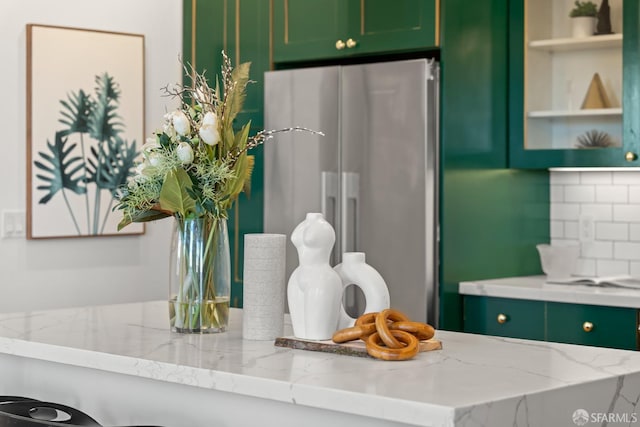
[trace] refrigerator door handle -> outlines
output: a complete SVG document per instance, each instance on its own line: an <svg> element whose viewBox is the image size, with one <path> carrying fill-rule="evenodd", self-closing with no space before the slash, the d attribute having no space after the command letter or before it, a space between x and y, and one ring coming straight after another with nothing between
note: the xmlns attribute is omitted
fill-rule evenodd
<svg viewBox="0 0 640 427"><path fill-rule="evenodd" d="M359 234L358 229L360 212L359 193L359 174L354 172L342 172L342 189L341 193L342 197L341 210L342 238L341 247L343 252L354 252L358 250L359 244Z"/></svg>
<svg viewBox="0 0 640 427"><path fill-rule="evenodd" d="M332 225L337 232L339 225L337 215L338 187L338 176L337 172L325 171L321 171L321 211L326 220ZM335 244L331 256L331 264L335 265L337 258L336 252L338 249Z"/></svg>

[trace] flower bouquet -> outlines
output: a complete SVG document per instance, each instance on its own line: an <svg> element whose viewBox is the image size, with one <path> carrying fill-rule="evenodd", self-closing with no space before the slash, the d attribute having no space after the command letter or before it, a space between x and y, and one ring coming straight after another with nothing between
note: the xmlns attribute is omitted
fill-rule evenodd
<svg viewBox="0 0 640 427"><path fill-rule="evenodd" d="M223 332L228 324L230 277L228 238L226 226L227 211L231 208L241 192L250 190L250 179L255 159L248 151L270 139L275 133L298 130L313 131L298 127L260 132L249 137L250 122L246 123L236 131L232 123L242 108L249 79L250 63L244 63L234 68L223 51L222 79L212 88L203 74L197 73L192 67L184 69L192 78L192 86L174 85L163 88L165 95L179 98L179 109L165 114L163 126L142 146L142 161L137 165L135 174L121 190L116 208L122 211L123 217L119 229L133 222L151 221L174 216L176 225L171 293L169 303L172 330L183 332Z"/></svg>

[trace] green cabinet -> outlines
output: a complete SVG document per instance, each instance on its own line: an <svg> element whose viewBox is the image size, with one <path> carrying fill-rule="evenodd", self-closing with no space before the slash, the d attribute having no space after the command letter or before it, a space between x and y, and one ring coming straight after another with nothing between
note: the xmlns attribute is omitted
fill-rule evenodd
<svg viewBox="0 0 640 427"><path fill-rule="evenodd" d="M560 342L618 348L627 349L637 349L637 310L630 308L600 306L547 302L547 340Z"/></svg>
<svg viewBox="0 0 640 427"><path fill-rule="evenodd" d="M564 3L550 0L510 0L509 51L509 102L510 106L509 129L509 163L511 168L536 168L580 166L589 167L605 166L626 167L638 167L640 150L640 74L639 3L634 0L611 3L611 21L614 34L577 38L571 35L571 22ZM586 103L587 93L600 94Z"/></svg>
<svg viewBox="0 0 640 427"><path fill-rule="evenodd" d="M545 340L545 302L540 302L514 299L471 296L466 296L464 300L464 328L465 332L525 339Z"/></svg>
<svg viewBox="0 0 640 427"><path fill-rule="evenodd" d="M519 299L465 295L464 300L464 332L508 337L616 348L633 350L638 349L638 309L627 308Z"/></svg>
<svg viewBox="0 0 640 427"><path fill-rule="evenodd" d="M251 121L250 135L262 130L263 122L263 73L270 69L269 26L269 2L262 0L183 0L183 60L191 64L200 72L207 70L207 78L212 79L219 75L222 63L221 50L225 51L234 65L245 62L251 62L250 78L254 83L247 86L247 96L243 109L236 119L239 125ZM228 224L230 244L232 276L231 305L235 307L241 307L243 299L242 284L244 234L263 232L263 160L262 147L258 147L249 153L255 156L255 162L251 183L251 194L242 193L233 209L228 212L229 220Z"/></svg>
<svg viewBox="0 0 640 427"><path fill-rule="evenodd" d="M273 29L274 47L273 58L275 62L312 61L378 53L409 51L434 47L438 44L438 0L396 0L392 2L385 0L274 0Z"/></svg>

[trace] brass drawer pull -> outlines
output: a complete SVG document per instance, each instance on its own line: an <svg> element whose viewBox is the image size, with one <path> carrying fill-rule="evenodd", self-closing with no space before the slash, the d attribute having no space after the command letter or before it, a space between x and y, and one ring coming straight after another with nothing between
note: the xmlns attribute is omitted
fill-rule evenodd
<svg viewBox="0 0 640 427"><path fill-rule="evenodd" d="M350 38L346 40L346 47L348 48L352 48L356 46L357 44L357 43L354 39Z"/></svg>
<svg viewBox="0 0 640 427"><path fill-rule="evenodd" d="M507 322L508 320L508 318L506 314L500 313L497 317L497 321L499 324L503 324Z"/></svg>
<svg viewBox="0 0 640 427"><path fill-rule="evenodd" d="M593 330L594 326L595 325L591 322L587 321L585 322L584 322L582 327L585 332L590 332Z"/></svg>
<svg viewBox="0 0 640 427"><path fill-rule="evenodd" d="M625 160L629 162L632 162L636 160L637 159L637 155L633 152L630 151L625 154Z"/></svg>
<svg viewBox="0 0 640 427"><path fill-rule="evenodd" d="M335 44L336 49L339 50L343 50L346 46L345 42L342 40L337 40Z"/></svg>

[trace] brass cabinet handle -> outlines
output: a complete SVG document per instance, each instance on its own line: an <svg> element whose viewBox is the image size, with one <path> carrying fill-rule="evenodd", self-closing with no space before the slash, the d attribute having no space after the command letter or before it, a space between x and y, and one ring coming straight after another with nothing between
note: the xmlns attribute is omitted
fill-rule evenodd
<svg viewBox="0 0 640 427"><path fill-rule="evenodd" d="M346 42L346 47L348 48L352 48L356 46L357 44L357 42L351 38L348 38Z"/></svg>
<svg viewBox="0 0 640 427"><path fill-rule="evenodd" d="M590 332L593 330L594 326L593 322L585 321L582 326L584 331L586 332Z"/></svg>
<svg viewBox="0 0 640 427"><path fill-rule="evenodd" d="M341 50L344 49L346 45L344 41L340 40L337 40L335 44L335 46L337 50Z"/></svg>
<svg viewBox="0 0 640 427"><path fill-rule="evenodd" d="M636 153L630 151L625 154L625 160L629 162L635 161L638 157Z"/></svg>
<svg viewBox="0 0 640 427"><path fill-rule="evenodd" d="M499 324L503 324L507 322L508 318L506 314L500 313L497 317L497 321Z"/></svg>

